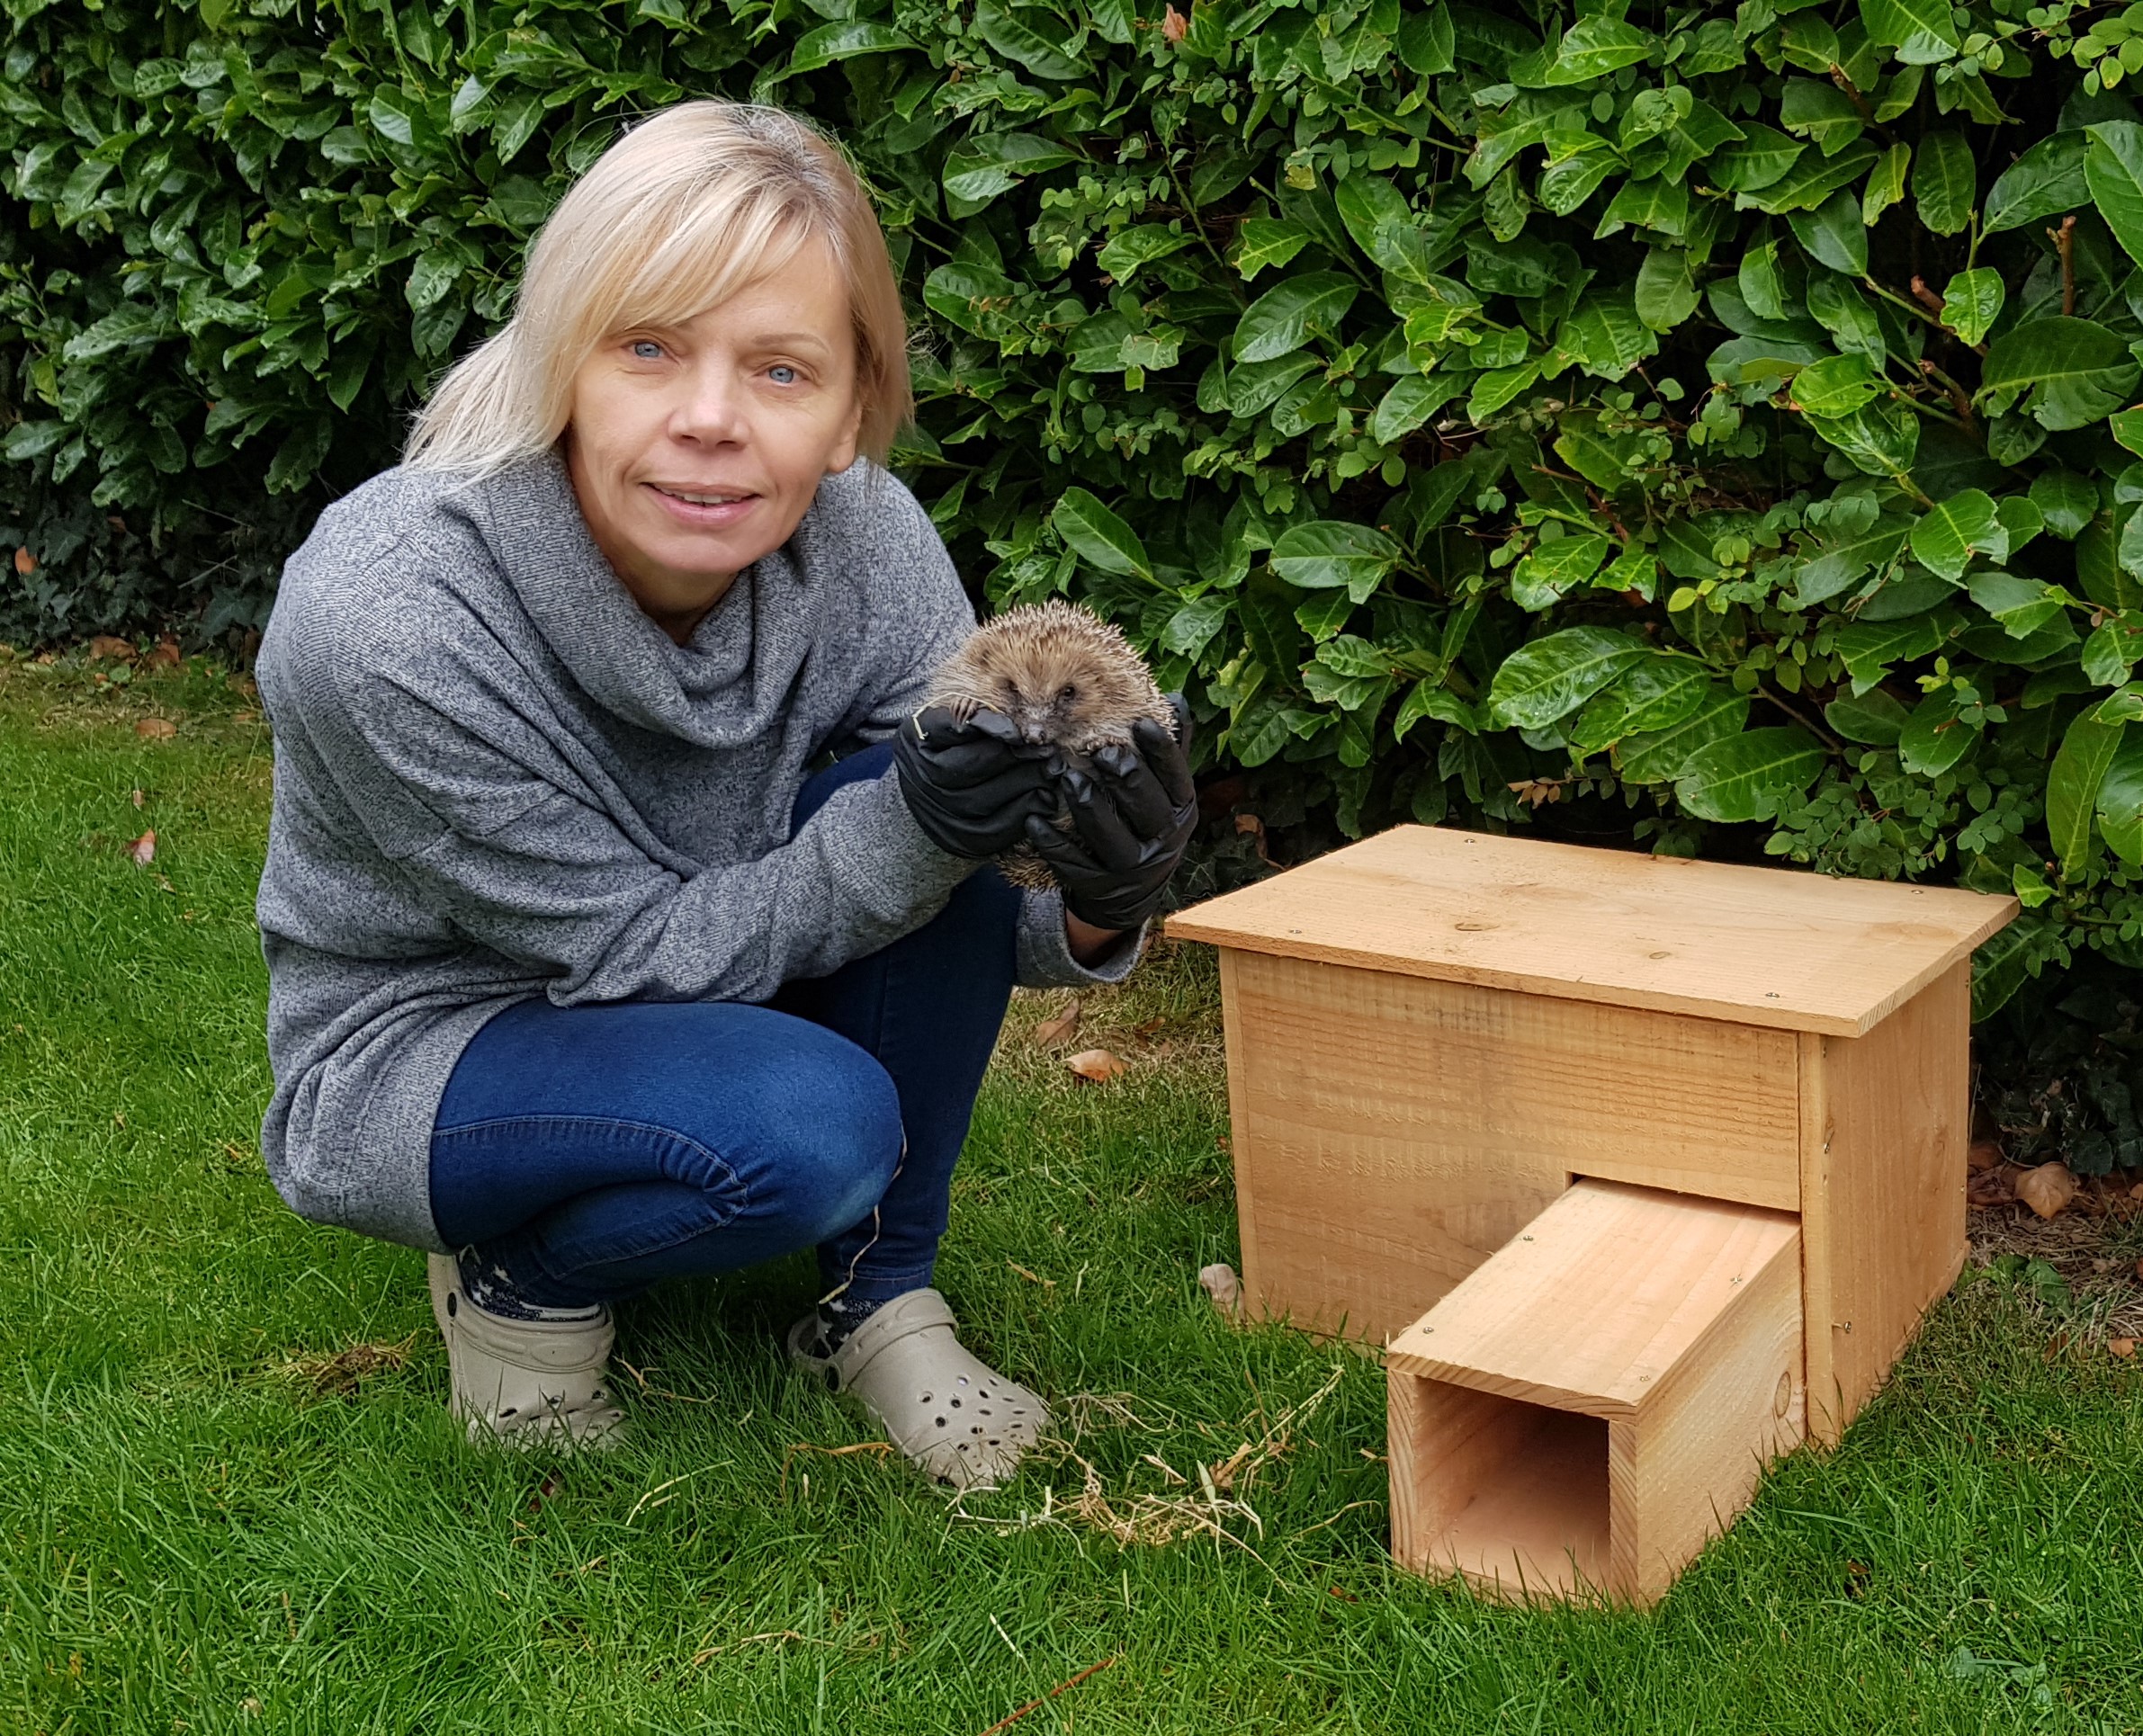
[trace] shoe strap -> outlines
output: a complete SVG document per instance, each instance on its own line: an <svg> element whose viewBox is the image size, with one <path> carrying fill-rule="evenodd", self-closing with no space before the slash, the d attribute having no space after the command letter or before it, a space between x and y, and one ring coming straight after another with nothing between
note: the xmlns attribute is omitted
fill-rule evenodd
<svg viewBox="0 0 2143 1736"><path fill-rule="evenodd" d="M847 1390L886 1348L925 1331L956 1329L956 1318L940 1293L931 1287L905 1293L881 1307L832 1352L827 1362L828 1372L834 1377L833 1391Z"/></svg>

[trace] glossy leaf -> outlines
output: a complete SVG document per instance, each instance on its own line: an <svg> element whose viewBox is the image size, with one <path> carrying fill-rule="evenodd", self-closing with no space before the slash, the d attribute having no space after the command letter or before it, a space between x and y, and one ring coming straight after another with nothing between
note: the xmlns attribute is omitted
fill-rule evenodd
<svg viewBox="0 0 2143 1736"><path fill-rule="evenodd" d="M1674 781L1675 796L1684 809L1698 818L1724 822L1743 822L1773 818L1782 799L1803 792L1822 771L1826 757L1821 745L1798 726L1760 728L1726 737L1695 751L1683 764Z"/></svg>

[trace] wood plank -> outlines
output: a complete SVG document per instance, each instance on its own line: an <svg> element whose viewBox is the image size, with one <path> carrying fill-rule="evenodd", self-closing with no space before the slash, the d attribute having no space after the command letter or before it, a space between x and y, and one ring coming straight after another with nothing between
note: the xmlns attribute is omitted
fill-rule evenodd
<svg viewBox="0 0 2143 1736"><path fill-rule="evenodd" d="M1789 1246L1743 1284L1711 1330L1656 1383L1635 1420L1609 1425L1609 1474L1611 1540L1606 1582L1616 1593L1643 1606L1656 1600L1709 1538L1729 1526L1753 1498L1765 1466L1806 1438L1806 1400L1798 1248Z"/></svg>
<svg viewBox="0 0 2143 1736"><path fill-rule="evenodd" d="M1578 1174L1622 1178L1790 1209L1798 1198L1798 1056L1793 1034L1227 950L1222 958L1235 1165L1247 1293L1266 1316L1379 1339L1406 1325L1499 1248Z"/></svg>
<svg viewBox="0 0 2143 1736"><path fill-rule="evenodd" d="M1800 1261L1797 1222L1787 1213L1597 1181L1582 1181L1557 1198L1511 1242L1392 1342L1387 1366L1513 1399L1614 1419L1633 1418L1687 1362L1702 1355L1741 1295L1750 1293L1767 1271L1784 1270L1797 1282Z"/></svg>
<svg viewBox="0 0 2143 1736"><path fill-rule="evenodd" d="M1950 889L1830 878L1798 871L1708 863L1430 828L1402 827L1174 916L1167 926L1171 935L1231 947L1578 999L1846 1036L1861 1034L2008 922L2019 909L2014 899Z"/></svg>
<svg viewBox="0 0 2143 1736"><path fill-rule="evenodd" d="M1966 1153L1970 1125L1968 1096L1969 962L1964 960L1868 1035L1854 1040L1809 1034L1801 1038L1805 1285L1811 1435L1832 1444L1883 1383L1928 1306L1948 1291L1966 1257Z"/></svg>

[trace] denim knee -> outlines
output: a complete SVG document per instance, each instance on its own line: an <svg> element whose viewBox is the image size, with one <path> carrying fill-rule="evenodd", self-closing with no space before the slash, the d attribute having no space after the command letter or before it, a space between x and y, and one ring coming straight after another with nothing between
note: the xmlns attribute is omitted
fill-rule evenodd
<svg viewBox="0 0 2143 1736"><path fill-rule="evenodd" d="M789 1080L793 1112L766 1124L754 1168L764 1180L772 1212L794 1226L796 1242L806 1245L827 1239L862 1220L883 1195L901 1161L904 1137L897 1092L886 1070L861 1050L853 1050L840 1066L800 1066Z"/></svg>

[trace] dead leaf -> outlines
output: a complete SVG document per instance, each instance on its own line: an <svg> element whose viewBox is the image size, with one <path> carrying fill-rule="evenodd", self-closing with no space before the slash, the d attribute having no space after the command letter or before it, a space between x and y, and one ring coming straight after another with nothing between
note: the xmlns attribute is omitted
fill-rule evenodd
<svg viewBox="0 0 2143 1736"><path fill-rule="evenodd" d="M2041 1219L2053 1219L2071 1203L2079 1188L2076 1178L2064 1163L2057 1161L2037 1167L2018 1177L2014 1184L2014 1194Z"/></svg>
<svg viewBox="0 0 2143 1736"><path fill-rule="evenodd" d="M2133 1338L2125 1337L2108 1339L2108 1350L2116 1357L2126 1359L2132 1358L2136 1353L2138 1341Z"/></svg>
<svg viewBox="0 0 2143 1736"><path fill-rule="evenodd" d="M320 1353L291 1358L285 1365L287 1372L309 1383L320 1394L352 1392L363 1379L378 1373L399 1371L406 1365L417 1338L414 1333L397 1342L359 1343L332 1353Z"/></svg>
<svg viewBox="0 0 2143 1736"><path fill-rule="evenodd" d="M135 647L130 640L112 635L95 635L89 640L87 649L89 660L93 662L109 658L125 663L133 663L138 654Z"/></svg>
<svg viewBox="0 0 2143 1736"><path fill-rule="evenodd" d="M1007 1264L1010 1270L1022 1278L1045 1288L1056 1288L1055 1281L1046 1278L1018 1263L1008 1260Z"/></svg>
<svg viewBox="0 0 2143 1736"><path fill-rule="evenodd" d="M19 576L27 577L37 570L39 564L37 558L26 546L19 546L13 556L14 569Z"/></svg>
<svg viewBox="0 0 2143 1736"><path fill-rule="evenodd" d="M1080 1000L1073 998L1064 1012L1055 1017L1039 1023L1034 1029L1034 1040L1043 1046L1054 1046L1068 1041L1076 1032L1082 1013Z"/></svg>
<svg viewBox="0 0 2143 1736"><path fill-rule="evenodd" d="M2139 1183L2130 1188L2130 1198L2143 1200L2143 1183Z"/></svg>
<svg viewBox="0 0 2143 1736"><path fill-rule="evenodd" d="M157 837L155 830L150 828L126 845L126 853L138 867L148 867L155 859Z"/></svg>
<svg viewBox="0 0 2143 1736"><path fill-rule="evenodd" d="M1096 1083L1106 1082L1128 1070L1125 1063L1108 1051L1098 1048L1081 1051L1070 1057L1066 1064L1072 1074L1081 1079Z"/></svg>
<svg viewBox="0 0 2143 1736"><path fill-rule="evenodd" d="M167 635L159 640L148 655L145 660L146 666L151 667L175 667L183 661L183 654L176 640Z"/></svg>
<svg viewBox="0 0 2143 1736"><path fill-rule="evenodd" d="M1188 20L1170 4L1166 9L1162 25L1164 38L1172 44L1180 43L1188 33Z"/></svg>
<svg viewBox="0 0 2143 1736"><path fill-rule="evenodd" d="M2004 1154L1998 1141L1991 1139L1982 1139L1972 1141L1968 1153L1968 1169L1973 1172L1981 1172L1997 1168L2004 1160Z"/></svg>
<svg viewBox="0 0 2143 1736"><path fill-rule="evenodd" d="M1240 1278L1232 1266L1224 1261L1204 1266L1197 1274L1197 1282L1207 1293L1215 1307L1223 1316L1232 1321L1241 1319L1242 1295Z"/></svg>
<svg viewBox="0 0 2143 1736"><path fill-rule="evenodd" d="M1134 1028L1134 1034L1142 1040L1150 1039L1164 1027L1168 1022L1166 1016L1157 1016L1142 1022Z"/></svg>
<svg viewBox="0 0 2143 1736"><path fill-rule="evenodd" d="M136 787L130 792L130 800L133 807L138 810L143 809L146 801L145 792L141 788Z"/></svg>
<svg viewBox="0 0 2143 1736"><path fill-rule="evenodd" d="M137 721L134 727L136 735L145 739L155 740L169 739L177 734L177 727L167 720L158 717L148 717Z"/></svg>

